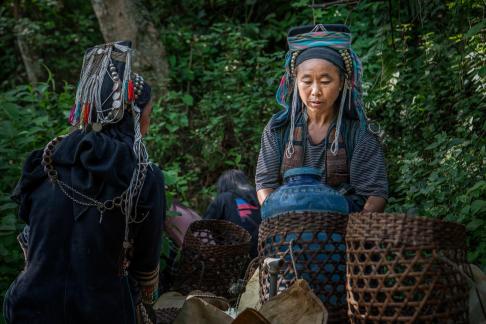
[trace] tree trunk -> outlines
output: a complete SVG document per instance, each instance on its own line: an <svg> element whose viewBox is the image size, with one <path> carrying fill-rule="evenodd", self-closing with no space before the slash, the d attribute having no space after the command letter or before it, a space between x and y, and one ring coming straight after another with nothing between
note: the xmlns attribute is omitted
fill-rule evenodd
<svg viewBox="0 0 486 324"><path fill-rule="evenodd" d="M29 83L35 84L44 78L44 74L41 66L39 57L37 56L29 39L29 35L32 33L26 28L25 25L17 24L14 29L16 38L16 42L19 49L26 72ZM18 23L22 17L22 12L20 3L17 1L13 1L13 15Z"/></svg>
<svg viewBox="0 0 486 324"><path fill-rule="evenodd" d="M152 87L153 93L153 98L156 98L165 92L165 83L168 77L168 66L164 47L160 39L158 31L147 17L149 17L148 13L139 0L91 0L92 5L100 26L100 29L106 42L110 42L122 40L131 40L133 48L136 50L133 59L133 70L141 74Z"/></svg>
<svg viewBox="0 0 486 324"><path fill-rule="evenodd" d="M22 35L17 34L16 37L17 44L20 51L29 82L29 83L34 84L38 82L43 79L43 75L41 66L38 59L37 55L33 54L28 43Z"/></svg>

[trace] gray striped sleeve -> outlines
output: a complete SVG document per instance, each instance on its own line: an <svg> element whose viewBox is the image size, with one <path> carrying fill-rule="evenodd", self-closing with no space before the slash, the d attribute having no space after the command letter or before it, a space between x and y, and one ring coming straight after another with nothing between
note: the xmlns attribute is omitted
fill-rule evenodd
<svg viewBox="0 0 486 324"><path fill-rule="evenodd" d="M256 170L255 178L256 190L271 188L271 189L275 189L280 186L279 179L281 159L277 143L276 134L271 131L269 122L264 129L261 139L261 146L258 159Z"/></svg>
<svg viewBox="0 0 486 324"><path fill-rule="evenodd" d="M359 132L355 146L350 167L350 178L351 186L355 188L356 194L364 196L379 196L388 199L388 181L383 150L380 142L377 136L371 133L367 130L359 130Z"/></svg>
<svg viewBox="0 0 486 324"><path fill-rule="evenodd" d="M388 199L388 182L383 150L378 137L367 130L360 130L359 128L350 166L350 185L354 188L357 195L366 196L378 196ZM261 140L261 146L258 159L255 177L256 190L269 188L275 189L281 185L279 181L281 160L280 153L277 144L277 134L271 131L268 123L263 132ZM304 166L308 166L323 169L325 161L325 145L322 143L312 146L308 141L304 159ZM325 183L325 177L321 180Z"/></svg>

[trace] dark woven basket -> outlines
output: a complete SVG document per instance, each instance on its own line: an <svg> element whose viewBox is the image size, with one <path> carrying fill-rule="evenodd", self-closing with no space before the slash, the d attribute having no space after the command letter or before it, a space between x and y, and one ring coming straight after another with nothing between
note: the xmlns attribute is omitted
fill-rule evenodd
<svg viewBox="0 0 486 324"><path fill-rule="evenodd" d="M348 261L347 274L347 289L350 320L354 323L467 323L468 317L467 313L468 287L466 280L460 273L457 266L461 266L466 262L465 227L459 224L420 217L408 217L402 214L391 214L363 213L350 215L348 224L346 240Z"/></svg>
<svg viewBox="0 0 486 324"><path fill-rule="evenodd" d="M323 302L329 313L328 323L347 323L347 312L345 282L346 276L345 249L345 233L347 222L347 217L340 214L311 212L290 212L273 218L266 219L261 223L259 233L260 296L262 303L269 299L269 290L270 286L269 275L263 268L263 260L268 257L282 257L284 261L277 284L279 292L288 288L296 279L291 254L294 259L298 277L306 280L313 291Z"/></svg>
<svg viewBox="0 0 486 324"><path fill-rule="evenodd" d="M181 309L182 308L170 307L172 308L167 308L159 309L155 310L156 318L156 323L159 324L172 324L176 318Z"/></svg>
<svg viewBox="0 0 486 324"><path fill-rule="evenodd" d="M182 248L180 265L175 275L176 279L175 289L184 295L194 290L208 292L233 300L235 296L231 296L228 290L232 284L243 278L249 259L250 244L251 236L245 229L228 221L220 220L201 220L192 223L186 233Z"/></svg>

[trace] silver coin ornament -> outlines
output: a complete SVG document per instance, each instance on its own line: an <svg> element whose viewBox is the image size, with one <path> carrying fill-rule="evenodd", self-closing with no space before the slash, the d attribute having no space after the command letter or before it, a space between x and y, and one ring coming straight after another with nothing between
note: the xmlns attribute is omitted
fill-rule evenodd
<svg viewBox="0 0 486 324"><path fill-rule="evenodd" d="M114 92L113 96L112 97L113 100L115 101L119 99L121 95L121 92Z"/></svg>
<svg viewBox="0 0 486 324"><path fill-rule="evenodd" d="M102 125L99 123L93 123L92 126L93 131L98 132L100 132L102 129Z"/></svg>
<svg viewBox="0 0 486 324"><path fill-rule="evenodd" d="M113 102L113 108L117 108L121 107L121 102L120 100L116 100L114 101Z"/></svg>

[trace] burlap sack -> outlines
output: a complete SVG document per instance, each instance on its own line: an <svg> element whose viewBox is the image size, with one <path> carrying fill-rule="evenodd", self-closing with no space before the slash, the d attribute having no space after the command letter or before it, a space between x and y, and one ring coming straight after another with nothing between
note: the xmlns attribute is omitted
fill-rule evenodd
<svg viewBox="0 0 486 324"><path fill-rule="evenodd" d="M261 306L259 295L260 286L259 281L259 268L257 268L252 276L248 282L246 286L245 291L242 295L238 307L238 313L242 313L246 308L252 308L258 310Z"/></svg>
<svg viewBox="0 0 486 324"><path fill-rule="evenodd" d="M171 308L181 308L186 300L186 296L184 296L177 292L171 291L163 294L158 298L157 302L153 305L154 310L160 309Z"/></svg>
<svg viewBox="0 0 486 324"><path fill-rule="evenodd" d="M245 310L238 315L232 323L233 324L271 324L268 320L261 315L257 310L250 308L246 308Z"/></svg>
<svg viewBox="0 0 486 324"><path fill-rule="evenodd" d="M482 272L480 268L476 266L471 264L467 270L471 276L469 299L469 319L470 323L477 323L486 324L486 316L484 307L486 307L486 275Z"/></svg>
<svg viewBox="0 0 486 324"><path fill-rule="evenodd" d="M313 292L305 280L299 279L288 289L278 295L273 297L260 308L259 312L268 320L273 324L323 324L327 323L328 313L321 301Z"/></svg>
<svg viewBox="0 0 486 324"><path fill-rule="evenodd" d="M178 315L173 323L174 324L230 324L233 320L231 317L221 310L216 307L197 297L192 297L187 299Z"/></svg>

